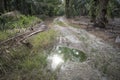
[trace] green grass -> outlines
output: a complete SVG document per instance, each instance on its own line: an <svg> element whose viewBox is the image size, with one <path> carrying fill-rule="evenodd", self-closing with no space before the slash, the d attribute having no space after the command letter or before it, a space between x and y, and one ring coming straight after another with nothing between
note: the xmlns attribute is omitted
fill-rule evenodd
<svg viewBox="0 0 120 80"><path fill-rule="evenodd" d="M4 54L0 54L0 72L1 72L0 76L0 80L55 80L56 76L57 75L53 72L48 71L46 67L47 67L47 55L49 54L49 50L53 48L53 45L56 40L56 32L53 30L51 29L45 32L43 32L33 36L26 41L29 41L33 46L32 48L28 48L28 47L24 45L20 45L20 46L9 49L7 49L3 50Z"/></svg>
<svg viewBox="0 0 120 80"><path fill-rule="evenodd" d="M29 41L33 46L34 48L40 50L38 48L44 49L48 49L46 48L53 46L51 45L55 43L56 33L57 35L56 31L55 31L51 29L45 32L40 33L30 38Z"/></svg>
<svg viewBox="0 0 120 80"><path fill-rule="evenodd" d="M3 40L7 39L8 37L9 35L10 37L9 33L1 31L0 32L0 41Z"/></svg>
<svg viewBox="0 0 120 80"><path fill-rule="evenodd" d="M22 31L24 30L22 29L25 29L34 25L42 21L38 18L33 16L26 16L21 14L18 16L14 17L10 17L6 16L8 17L4 16L5 17L1 16L0 17L0 41L7 39L12 36L16 35L16 33L18 33Z"/></svg>

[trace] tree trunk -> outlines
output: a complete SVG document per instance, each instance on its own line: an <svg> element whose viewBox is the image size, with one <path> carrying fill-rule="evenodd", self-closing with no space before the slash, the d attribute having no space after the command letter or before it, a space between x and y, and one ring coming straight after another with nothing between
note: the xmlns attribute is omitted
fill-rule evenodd
<svg viewBox="0 0 120 80"><path fill-rule="evenodd" d="M4 0L4 9L7 11L8 10L7 5L7 0Z"/></svg>
<svg viewBox="0 0 120 80"><path fill-rule="evenodd" d="M91 0L91 4L90 11L91 22L96 23L97 12L97 8L99 4L99 0Z"/></svg>
<svg viewBox="0 0 120 80"><path fill-rule="evenodd" d="M99 6L100 6L99 10L100 8L98 16L96 20L96 23L95 23L97 27L104 28L106 27L107 22L108 22L106 17L107 13L107 7L109 0L99 0Z"/></svg>
<svg viewBox="0 0 120 80"><path fill-rule="evenodd" d="M0 14L4 13L4 0L0 0Z"/></svg>
<svg viewBox="0 0 120 80"><path fill-rule="evenodd" d="M65 13L67 18L70 18L70 0L65 0Z"/></svg>

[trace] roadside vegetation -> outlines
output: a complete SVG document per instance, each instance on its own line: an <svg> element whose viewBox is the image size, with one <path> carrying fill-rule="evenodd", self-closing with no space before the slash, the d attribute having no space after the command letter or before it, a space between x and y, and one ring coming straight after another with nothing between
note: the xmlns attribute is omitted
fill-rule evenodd
<svg viewBox="0 0 120 80"><path fill-rule="evenodd" d="M27 40L32 46L32 48L30 48L24 45L21 45L17 47L15 47L11 49L4 50L2 54L0 54L0 80L4 80L8 79L13 80L55 80L55 75L56 77L55 73L51 73L46 67L47 67L47 61L46 59L48 54L50 54L50 51L53 47L53 45L56 40L56 32L54 30L50 29L48 31L40 33L31 37Z"/></svg>
<svg viewBox="0 0 120 80"><path fill-rule="evenodd" d="M11 12L4 14L0 16L0 41L2 41L16 35L17 33L24 32L27 28L31 27L36 24L41 22L42 21L38 18L34 16L28 16L30 15L26 16L25 15L18 13L20 12L14 11L12 12Z"/></svg>
<svg viewBox="0 0 120 80"><path fill-rule="evenodd" d="M120 0L1 0L0 3L0 80L58 80L68 80L66 79L72 80L76 79L79 80L83 79L94 80L98 80L92 72L100 72L101 77L99 76L102 80L102 78L110 80L120 80L119 74L120 72L119 57L117 53L119 49L113 46L109 46L103 43L102 39L97 39L98 37L103 38L104 41L113 43L120 45ZM65 72L65 68L63 72L66 74L71 70L70 75L68 74L71 78L67 78L67 76L62 73L63 77L65 79L59 79L60 73L59 75L60 70L52 72L48 65L47 65L50 60L47 63L48 56L54 53L53 49L57 49L59 46L58 53L64 56L66 62L69 61L77 63L85 68L80 68L80 66L74 65L76 68L79 67L77 72L79 72L84 78L78 74L76 76L74 71L78 69L66 67L68 70ZM54 56L53 56L50 63L54 62L58 64L60 61L63 62L58 55L54 61ZM84 62L90 66L88 68L84 67ZM73 72L75 76L71 76L71 72ZM97 37L92 36L91 33L92 33ZM92 67L94 71L90 71ZM81 71L85 69L85 73ZM87 24L82 24L82 22ZM86 77L86 72L88 75ZM92 77L95 79L90 78Z"/></svg>

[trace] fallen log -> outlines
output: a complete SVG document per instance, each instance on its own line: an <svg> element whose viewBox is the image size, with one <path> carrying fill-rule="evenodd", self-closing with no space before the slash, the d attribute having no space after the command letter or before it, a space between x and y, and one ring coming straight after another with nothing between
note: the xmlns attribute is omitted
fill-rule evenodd
<svg viewBox="0 0 120 80"><path fill-rule="evenodd" d="M46 30L47 28L47 26L45 24L43 27L43 23L41 24L42 23L38 24L33 27L32 26L33 30L27 29L29 30L25 32L14 37L8 39L0 43L0 47L5 46L9 46L7 45L11 46L17 43L22 41L23 40L27 39L29 37L38 33Z"/></svg>

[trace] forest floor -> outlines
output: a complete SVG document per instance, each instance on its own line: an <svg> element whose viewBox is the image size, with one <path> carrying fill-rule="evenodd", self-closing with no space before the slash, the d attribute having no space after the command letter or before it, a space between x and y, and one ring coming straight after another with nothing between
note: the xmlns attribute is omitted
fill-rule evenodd
<svg viewBox="0 0 120 80"><path fill-rule="evenodd" d="M45 21L43 25L44 26L48 25L46 26L48 27L46 31L27 37L26 41L31 47L26 46L21 44L21 45L12 49L6 49L5 51L1 51L1 54L0 59L2 60L0 64L1 64L1 66L0 71L4 73L0 76L0 80L7 80L9 77L9 80L61 80L119 80L120 78L119 73L120 75L120 52L118 44L115 43L115 39L118 35L119 33L109 41L110 34L108 35L107 36L108 32L102 29L90 27L89 26L86 20L82 19L83 21L81 26L80 22L82 21L77 21L72 19L68 20L64 17L59 17L55 18L50 18L46 20Z"/></svg>
<svg viewBox="0 0 120 80"><path fill-rule="evenodd" d="M101 38L108 43L114 46L115 47L116 47L120 48L120 38L119 38L119 42L116 42L118 36L119 37L120 37L120 18L116 18L113 20L114 19L109 19L108 22L108 24L106 28L105 29L97 28L99 27L94 27L92 26L89 18L84 16L80 17L77 17L73 19L69 19L69 22L73 24L77 25L77 28L81 28L84 29L94 35L100 38Z"/></svg>
<svg viewBox="0 0 120 80"><path fill-rule="evenodd" d="M56 70L54 69L57 68L56 62L53 60L58 60L61 64L61 68L60 66L57 75L58 80L118 80L120 79L119 75L120 71L120 53L119 48L116 48L111 45L112 44L107 43L102 39L97 36L94 35L84 29L83 29L80 27L79 29L78 26L76 26L68 22L68 20L63 17L59 17L55 19L54 19L52 27L59 33L58 40L58 41L54 47L54 48L51 55L48 58L50 62L50 67L51 65L52 70ZM54 59L55 56L60 57ZM96 33L98 33L97 31ZM78 28L75 28L76 27Z"/></svg>

